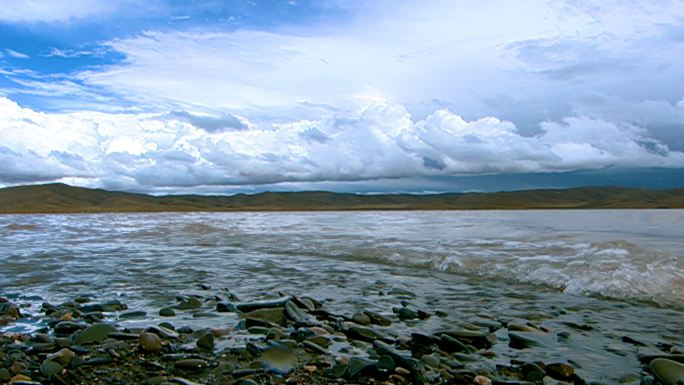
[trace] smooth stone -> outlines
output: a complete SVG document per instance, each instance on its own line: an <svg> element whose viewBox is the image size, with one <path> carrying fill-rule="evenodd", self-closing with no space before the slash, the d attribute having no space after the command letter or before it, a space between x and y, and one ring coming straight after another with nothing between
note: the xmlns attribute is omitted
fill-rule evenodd
<svg viewBox="0 0 684 385"><path fill-rule="evenodd" d="M545 342L543 341L537 333L517 332L508 332L509 342L509 346L514 349L524 349L532 347L541 346L546 346Z"/></svg>
<svg viewBox="0 0 684 385"><path fill-rule="evenodd" d="M178 308L182 310L195 309L201 308L202 304L202 302L196 297L187 297L189 298L183 300L178 304Z"/></svg>
<svg viewBox="0 0 684 385"><path fill-rule="evenodd" d="M157 334L149 332L142 332L139 337L139 346L141 350L146 352L155 353L160 352L162 348L162 343L161 339Z"/></svg>
<svg viewBox="0 0 684 385"><path fill-rule="evenodd" d="M330 344L331 342L327 337L323 336L311 336L306 339L306 340L314 343L322 347L327 348Z"/></svg>
<svg viewBox="0 0 684 385"><path fill-rule="evenodd" d="M197 347L202 350L213 351L214 349L215 342L215 338L213 334L209 333L207 333L198 339L196 342Z"/></svg>
<svg viewBox="0 0 684 385"><path fill-rule="evenodd" d="M377 365L378 369L386 371L393 371L396 367L396 365L394 361L391 356L386 355L382 355L379 359L377 363Z"/></svg>
<svg viewBox="0 0 684 385"><path fill-rule="evenodd" d="M245 313L240 314L240 317L244 319L254 319L264 321L277 324L283 323L285 319L285 316L283 308L278 307L274 308L266 308L252 311Z"/></svg>
<svg viewBox="0 0 684 385"><path fill-rule="evenodd" d="M157 325L160 327L161 327L165 328L169 330L175 331L176 329L171 323L167 322L162 322Z"/></svg>
<svg viewBox="0 0 684 385"><path fill-rule="evenodd" d="M53 328L56 334L66 335L71 334L77 331L82 330L88 327L88 325L82 323L70 321L61 321L56 324Z"/></svg>
<svg viewBox="0 0 684 385"><path fill-rule="evenodd" d="M679 385L684 379L684 364L672 360L660 358L656 358L650 364L651 370L660 381L665 385Z"/></svg>
<svg viewBox="0 0 684 385"><path fill-rule="evenodd" d="M7 316L17 319L21 318L21 314L19 306L13 303L9 302L0 302L0 315Z"/></svg>
<svg viewBox="0 0 684 385"><path fill-rule="evenodd" d="M532 381L542 381L546 371L536 364L532 363L527 363L521 366L521 371L523 375L525 380Z"/></svg>
<svg viewBox="0 0 684 385"><path fill-rule="evenodd" d="M49 355L45 358L48 360L57 362L63 366L67 366L75 356L75 353L69 349L64 348L59 351Z"/></svg>
<svg viewBox="0 0 684 385"><path fill-rule="evenodd" d="M176 315L175 311L172 308L166 307L163 308L159 310L159 315L163 317L172 317Z"/></svg>
<svg viewBox="0 0 684 385"><path fill-rule="evenodd" d="M417 311L413 309L405 307L401 307L403 308L397 308L395 312L399 318L399 319L404 320L408 320L415 319L419 318L418 315Z"/></svg>
<svg viewBox="0 0 684 385"><path fill-rule="evenodd" d="M204 360L200 359L181 359L183 360L176 361L175 364L176 368L185 369L190 369L194 370L204 368L208 366L208 362Z"/></svg>
<svg viewBox="0 0 684 385"><path fill-rule="evenodd" d="M445 334L462 342L466 343L475 347L479 349L487 349L491 348L496 341L496 336L491 333L479 331L465 330L448 330L446 331L438 332L437 335Z"/></svg>
<svg viewBox="0 0 684 385"><path fill-rule="evenodd" d="M151 326L146 329L147 333L148 332L154 333L163 338L170 339L175 339L179 337L179 334L175 331L165 327L161 326Z"/></svg>
<svg viewBox="0 0 684 385"><path fill-rule="evenodd" d="M440 348L448 353L460 352L471 353L473 352L473 349L468 346L457 339L450 336L446 334L443 334L438 341L438 345Z"/></svg>
<svg viewBox="0 0 684 385"><path fill-rule="evenodd" d="M368 310L364 310L363 312L365 315L369 317L371 324L373 324L383 326L387 326L391 325L392 321L387 317L381 314Z"/></svg>
<svg viewBox="0 0 684 385"><path fill-rule="evenodd" d="M361 374L368 374L377 370L377 366L376 363L370 360L358 357L352 357L347 365L345 377L351 379L356 377Z"/></svg>
<svg viewBox="0 0 684 385"><path fill-rule="evenodd" d="M405 288L397 286L393 286L389 291L388 294L397 296L412 297L412 298L416 297L416 294L409 290Z"/></svg>
<svg viewBox="0 0 684 385"><path fill-rule="evenodd" d="M557 380L565 381L572 380L574 372L574 367L568 364L562 363L554 363L548 364L545 368L546 374Z"/></svg>
<svg viewBox="0 0 684 385"><path fill-rule="evenodd" d="M42 363L40 367L41 373L47 377L51 377L58 374L63 370L63 366L61 365L57 362L45 359Z"/></svg>
<svg viewBox="0 0 684 385"><path fill-rule="evenodd" d="M102 306L102 310L100 311L108 312L112 312L124 310L128 309L128 306L122 303L118 300L112 300L105 302Z"/></svg>
<svg viewBox="0 0 684 385"><path fill-rule="evenodd" d="M228 302L218 302L216 306L216 310L219 312L233 312L237 311L237 307L233 304Z"/></svg>
<svg viewBox="0 0 684 385"><path fill-rule="evenodd" d="M132 318L138 318L143 317L147 315L147 312L143 311L133 311L129 312L123 313L119 315L119 318L125 318L123 319Z"/></svg>
<svg viewBox="0 0 684 385"><path fill-rule="evenodd" d="M271 301L243 303L241 303L236 305L237 310L244 312L250 312L258 309L275 308L283 308L288 301L292 300L292 296L287 296Z"/></svg>
<svg viewBox="0 0 684 385"><path fill-rule="evenodd" d="M307 340L302 342L302 344L306 349L311 350L317 353L322 354L327 354L329 353L326 349L315 343Z"/></svg>
<svg viewBox="0 0 684 385"><path fill-rule="evenodd" d="M429 354L431 355L424 355L421 357L421 361L426 365L433 368L439 368L441 364L441 360L437 357L434 355Z"/></svg>
<svg viewBox="0 0 684 385"><path fill-rule="evenodd" d="M79 345L97 342L100 342L107 338L108 334L112 332L116 332L116 328L108 324L97 324L90 326L79 333L75 338L74 343Z"/></svg>
<svg viewBox="0 0 684 385"><path fill-rule="evenodd" d="M362 312L355 312L352 316L352 321L358 324L363 325L368 325L372 322L369 316Z"/></svg>
<svg viewBox="0 0 684 385"><path fill-rule="evenodd" d="M382 333L370 327L366 326L358 326L356 325L351 327L347 330L346 334L349 338L359 340L371 342L386 337Z"/></svg>
<svg viewBox="0 0 684 385"><path fill-rule="evenodd" d="M391 357L397 365L407 369L412 372L415 373L421 370L421 366L419 362L415 359L401 354L388 344L382 341L376 340L373 344L375 351L380 355L387 355Z"/></svg>
<svg viewBox="0 0 684 385"><path fill-rule="evenodd" d="M11 379L11 374L8 369L4 368L0 368L0 381L5 382L9 381L10 377Z"/></svg>
<svg viewBox="0 0 684 385"><path fill-rule="evenodd" d="M303 307L307 310L310 311L316 310L317 307L315 302L310 298L306 297L302 298L295 298L295 300L298 306Z"/></svg>
<svg viewBox="0 0 684 385"><path fill-rule="evenodd" d="M313 323L310 316L302 310L292 301L288 301L285 305L285 314L292 320L296 323L308 325Z"/></svg>

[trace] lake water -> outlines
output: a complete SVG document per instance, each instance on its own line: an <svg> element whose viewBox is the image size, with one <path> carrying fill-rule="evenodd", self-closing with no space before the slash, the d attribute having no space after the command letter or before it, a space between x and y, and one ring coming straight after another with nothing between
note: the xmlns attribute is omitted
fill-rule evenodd
<svg viewBox="0 0 684 385"><path fill-rule="evenodd" d="M443 310L448 315L413 324L396 323L394 328L427 332L484 319L533 321L553 331L571 331L542 350L509 350L505 333L499 333L493 363L517 359L572 360L582 377L611 383L640 372L635 345L621 341L624 335L647 343L684 345L684 210L654 210L544 211L348 212L300 213L186 213L55 215L0 215L0 294L28 302L61 302L84 293L100 299L121 299L133 310L148 310L149 318L121 322L142 323L158 322L158 308L175 303L175 296L198 292L200 283L216 288L226 288L244 300L271 297L282 290L326 300L326 306L343 314L366 308L387 313L399 300L385 294L391 287L403 287L417 294L413 303L429 311ZM179 315L173 322L179 324L224 325L236 322L235 315L222 313L221 317L200 319ZM591 325L591 330L569 330L568 323Z"/></svg>

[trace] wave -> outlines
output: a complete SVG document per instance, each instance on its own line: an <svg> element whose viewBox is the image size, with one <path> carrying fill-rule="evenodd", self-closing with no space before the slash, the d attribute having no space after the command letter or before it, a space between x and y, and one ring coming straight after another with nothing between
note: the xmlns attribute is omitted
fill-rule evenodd
<svg viewBox="0 0 684 385"><path fill-rule="evenodd" d="M415 268L485 277L502 281L524 283L554 288L571 295L598 296L616 299L644 301L667 307L684 308L684 257L646 249L626 241L587 243L572 243L561 241L527 242L513 241L487 241L460 242L452 245L401 245L394 242L358 247L348 244L344 248L339 244L327 247L320 245L316 249L318 255Z"/></svg>

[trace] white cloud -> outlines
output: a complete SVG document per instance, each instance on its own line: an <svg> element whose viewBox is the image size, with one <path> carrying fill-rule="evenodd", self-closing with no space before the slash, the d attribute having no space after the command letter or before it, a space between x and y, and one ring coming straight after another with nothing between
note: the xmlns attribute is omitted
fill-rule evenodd
<svg viewBox="0 0 684 385"><path fill-rule="evenodd" d="M5 49L6 52L10 57L22 59L26 59L30 58L29 55L26 54L21 52L10 49Z"/></svg>
<svg viewBox="0 0 684 385"><path fill-rule="evenodd" d="M62 113L42 113L23 108L6 98L0 98L0 135L4 147L0 154L0 182L9 183L50 180L68 180L87 185L148 191L171 188L176 191L205 185L252 185L264 183L367 180L436 175L463 175L489 173L559 171L610 166L647 166L684 167L684 153L669 150L647 136L645 131L635 126L624 126L587 118L568 118L560 122L547 122L542 125L542 134L532 137L521 136L513 124L492 117L469 121L447 110L437 110L422 120L414 121L404 107L381 100L357 99L338 112L317 119L258 125L248 121L246 130L209 131L193 126L189 121L170 114L119 114L88 112Z"/></svg>

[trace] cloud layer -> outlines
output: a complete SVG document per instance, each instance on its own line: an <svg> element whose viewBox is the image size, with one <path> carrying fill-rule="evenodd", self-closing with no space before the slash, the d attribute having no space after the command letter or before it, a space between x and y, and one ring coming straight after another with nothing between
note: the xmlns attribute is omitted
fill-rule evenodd
<svg viewBox="0 0 684 385"><path fill-rule="evenodd" d="M6 98L0 98L0 181L6 184L60 180L83 185L139 191L189 191L199 186L226 186L268 184L286 182L356 181L423 176L524 172L560 171L611 166L634 167L674 167L684 165L684 153L672 150L648 136L645 130L633 125L620 125L590 118L575 117L542 124L539 136L521 136L513 123L490 117L469 121L447 110L436 110L424 119L415 121L404 107L379 99L358 99L350 101L339 111L316 120L301 120L282 123L257 125L241 117L209 116L175 112L160 114L116 114L92 112L62 113L43 113L24 108Z"/></svg>

